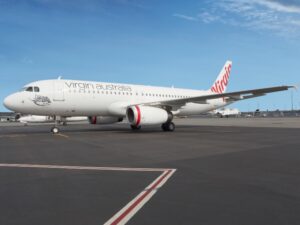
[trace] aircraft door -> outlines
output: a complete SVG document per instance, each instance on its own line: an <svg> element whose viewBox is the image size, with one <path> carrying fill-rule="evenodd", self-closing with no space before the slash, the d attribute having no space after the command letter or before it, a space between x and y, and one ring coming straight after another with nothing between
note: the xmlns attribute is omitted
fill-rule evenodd
<svg viewBox="0 0 300 225"><path fill-rule="evenodd" d="M63 101L65 100L64 95L64 85L63 81L59 80L55 80L54 83L54 91L53 100L56 101Z"/></svg>

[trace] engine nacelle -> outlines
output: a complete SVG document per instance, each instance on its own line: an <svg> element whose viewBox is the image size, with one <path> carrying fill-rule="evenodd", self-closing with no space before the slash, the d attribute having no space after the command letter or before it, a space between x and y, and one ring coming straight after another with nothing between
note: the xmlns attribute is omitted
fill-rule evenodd
<svg viewBox="0 0 300 225"><path fill-rule="evenodd" d="M123 121L123 118L122 117L118 117L102 116L90 116L89 118L88 116L89 123L92 124L111 124Z"/></svg>
<svg viewBox="0 0 300 225"><path fill-rule="evenodd" d="M162 124L172 120L172 114L167 112L166 110L160 108L148 106L141 106L135 105L137 106L132 106L128 108L127 107L126 115L128 120L130 124L134 126L147 125Z"/></svg>

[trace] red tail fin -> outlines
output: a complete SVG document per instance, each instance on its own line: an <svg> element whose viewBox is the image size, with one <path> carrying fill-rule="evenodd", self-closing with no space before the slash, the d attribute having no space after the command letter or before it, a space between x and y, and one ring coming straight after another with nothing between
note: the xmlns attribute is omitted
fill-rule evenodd
<svg viewBox="0 0 300 225"><path fill-rule="evenodd" d="M226 92L227 86L229 82L230 73L231 71L232 63L231 61L227 61L222 69L220 73L210 90L215 93L221 94Z"/></svg>

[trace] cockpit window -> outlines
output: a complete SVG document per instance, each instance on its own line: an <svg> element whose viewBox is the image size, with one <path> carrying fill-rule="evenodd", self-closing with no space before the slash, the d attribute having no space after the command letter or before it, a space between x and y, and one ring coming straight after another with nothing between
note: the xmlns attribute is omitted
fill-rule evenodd
<svg viewBox="0 0 300 225"><path fill-rule="evenodd" d="M33 87L34 86L30 86L28 87L24 87L19 91L22 92L24 91L29 92L40 92L40 88L35 86Z"/></svg>
<svg viewBox="0 0 300 225"><path fill-rule="evenodd" d="M28 87L24 90L28 92L33 92L33 87Z"/></svg>

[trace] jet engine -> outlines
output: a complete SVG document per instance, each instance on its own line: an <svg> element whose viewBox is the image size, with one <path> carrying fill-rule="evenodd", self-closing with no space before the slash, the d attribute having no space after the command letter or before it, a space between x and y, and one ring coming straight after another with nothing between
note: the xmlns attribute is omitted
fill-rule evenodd
<svg viewBox="0 0 300 225"><path fill-rule="evenodd" d="M140 106L136 105L127 108L126 115L129 122L132 126L136 126L137 127L141 125L146 125L163 124L168 122L172 120L173 119L173 115L165 110L160 108L148 106Z"/></svg>
<svg viewBox="0 0 300 225"><path fill-rule="evenodd" d="M123 118L122 117L118 117L102 116L90 116L89 118L88 116L89 123L92 124L110 124L119 122L123 121Z"/></svg>

